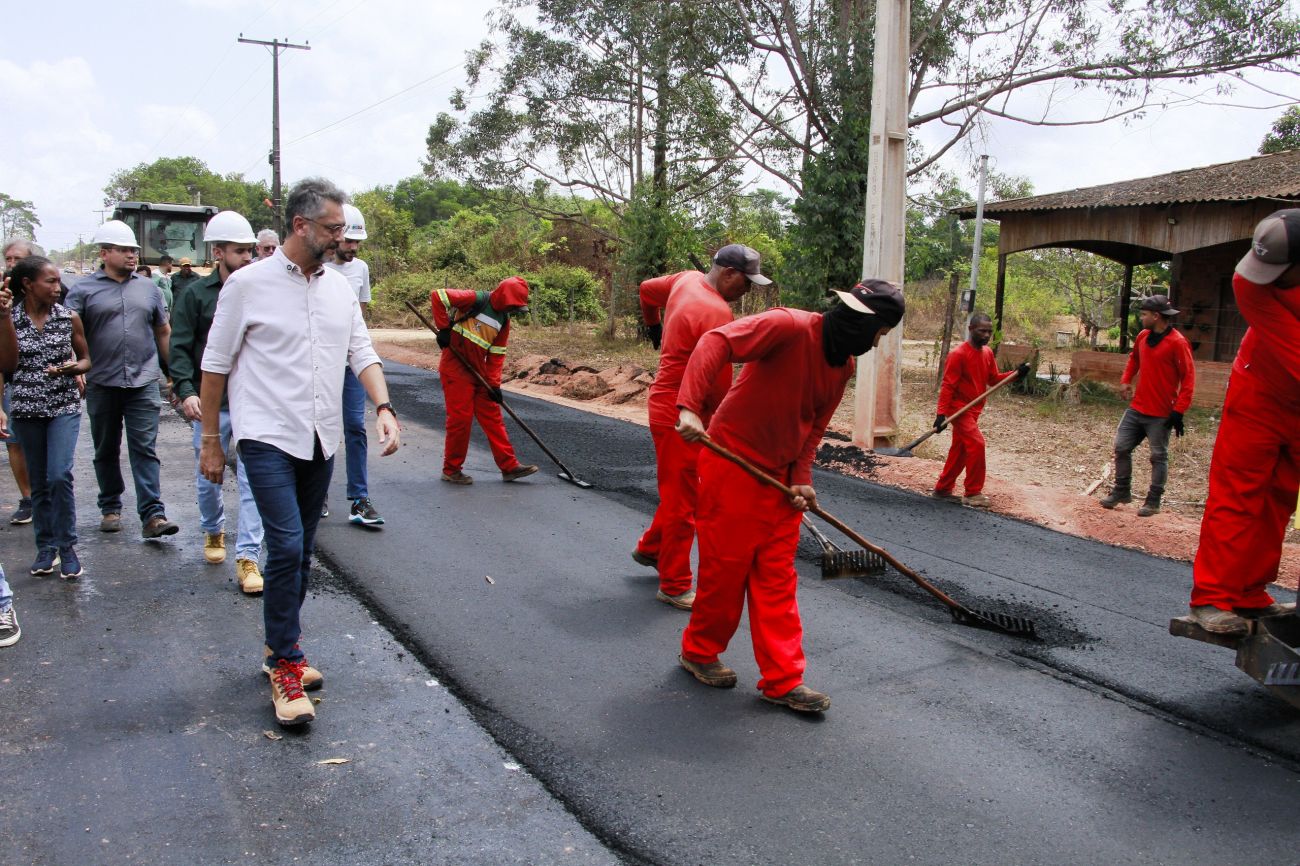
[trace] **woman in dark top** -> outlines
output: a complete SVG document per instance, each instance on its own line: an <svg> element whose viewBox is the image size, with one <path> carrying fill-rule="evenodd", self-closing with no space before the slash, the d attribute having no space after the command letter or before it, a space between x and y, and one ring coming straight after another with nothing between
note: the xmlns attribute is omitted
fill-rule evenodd
<svg viewBox="0 0 1300 866"><path fill-rule="evenodd" d="M81 397L75 378L92 367L80 317L58 302L61 289L59 271L46 257L30 256L20 261L9 273L9 288L14 298L0 297L0 370L13 373L9 387L12 401L10 418L4 419L24 449L32 483L33 517L37 555L30 572L34 575L51 574L57 565L63 578L75 579L83 573L75 548L77 538L72 465L81 419Z"/></svg>

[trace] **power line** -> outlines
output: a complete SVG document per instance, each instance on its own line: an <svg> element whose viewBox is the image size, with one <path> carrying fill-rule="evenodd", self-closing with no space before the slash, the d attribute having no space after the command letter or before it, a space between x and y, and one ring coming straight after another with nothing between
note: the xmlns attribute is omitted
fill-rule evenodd
<svg viewBox="0 0 1300 866"><path fill-rule="evenodd" d="M289 145L295 144L341 124L430 82L459 69L461 65L459 63L427 78L345 116L322 127L288 142Z"/></svg>

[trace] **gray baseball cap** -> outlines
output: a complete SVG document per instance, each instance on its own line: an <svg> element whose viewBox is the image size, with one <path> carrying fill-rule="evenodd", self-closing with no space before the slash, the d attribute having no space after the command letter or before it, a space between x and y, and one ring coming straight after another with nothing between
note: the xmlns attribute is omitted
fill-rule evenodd
<svg viewBox="0 0 1300 866"><path fill-rule="evenodd" d="M723 267L729 267L744 273L749 280L757 285L769 285L772 281L760 272L761 257L757 251L747 246L740 244L729 244L719 249L713 259L714 264Z"/></svg>
<svg viewBox="0 0 1300 866"><path fill-rule="evenodd" d="M1240 261L1236 267L1236 272L1251 282L1264 285L1271 284L1294 264L1300 261L1300 209L1286 209L1274 212L1259 223L1255 230L1250 251Z"/></svg>

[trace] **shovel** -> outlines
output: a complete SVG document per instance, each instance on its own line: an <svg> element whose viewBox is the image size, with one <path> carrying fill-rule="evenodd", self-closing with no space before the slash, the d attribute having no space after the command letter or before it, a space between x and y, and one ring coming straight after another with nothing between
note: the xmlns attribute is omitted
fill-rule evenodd
<svg viewBox="0 0 1300 866"><path fill-rule="evenodd" d="M990 612L972 610L949 596L881 548L871 543L835 517L817 506L808 509L864 548L879 557L948 607L953 621L958 624L995 631L1013 636L1033 639L1037 637L1034 623L1028 619ZM705 447L739 466L760 482L782 491L788 496L794 497L794 490L706 436L699 441Z"/></svg>
<svg viewBox="0 0 1300 866"><path fill-rule="evenodd" d="M1017 380L1019 376L1011 375L992 386L946 419L944 426L945 428L967 411L984 401L995 392L1007 384ZM942 430L944 428L932 428L921 436L903 448L893 448L889 447L873 449L874 453L886 456L913 457L913 450L929 438Z"/></svg>
<svg viewBox="0 0 1300 866"><path fill-rule="evenodd" d="M578 479L568 467L552 452L532 429L526 424L502 398L500 405L525 432L561 470L557 475L561 479L584 489L593 486L588 482ZM450 350L455 356L478 380L489 391L496 390L477 369L452 345ZM409 300L404 303L428 328L436 334L438 329Z"/></svg>

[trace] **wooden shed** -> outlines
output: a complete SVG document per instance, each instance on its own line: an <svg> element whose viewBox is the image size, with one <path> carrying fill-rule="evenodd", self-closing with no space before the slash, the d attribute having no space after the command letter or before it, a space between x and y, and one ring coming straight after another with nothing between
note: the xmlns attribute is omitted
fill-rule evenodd
<svg viewBox="0 0 1300 866"><path fill-rule="evenodd" d="M1255 224L1277 209L1300 206L1300 150L1296 150L1116 183L985 204L984 216L999 222L998 269L994 317L1001 327L1008 260L1014 254L1036 249L1056 247L1082 249L1116 261L1126 266L1120 307L1122 350L1127 351L1133 267L1165 260L1171 262L1170 300L1182 311L1176 325L1190 341L1197 361L1231 363L1246 329L1232 294L1231 281L1235 263L1247 252ZM963 219L975 216L974 205L956 210Z"/></svg>

